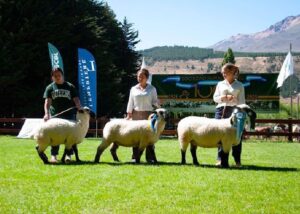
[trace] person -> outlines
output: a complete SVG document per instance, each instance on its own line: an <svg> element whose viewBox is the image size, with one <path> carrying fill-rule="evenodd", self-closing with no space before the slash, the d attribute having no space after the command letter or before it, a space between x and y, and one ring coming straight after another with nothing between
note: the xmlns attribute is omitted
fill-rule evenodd
<svg viewBox="0 0 300 214"><path fill-rule="evenodd" d="M44 92L43 98L45 99L44 106L44 111L45 113L44 118L45 122L54 116L60 118L72 120L76 120L76 108L80 110L80 101L78 96L77 91L74 85L64 80L63 71L59 68L54 68L51 72L52 83L47 86ZM59 146L51 146L51 158L50 162L55 163L57 162L57 157L59 150ZM66 157L66 161L71 161L70 153Z"/></svg>
<svg viewBox="0 0 300 214"><path fill-rule="evenodd" d="M233 111L233 107L240 104L245 104L245 95L244 88L241 82L236 79L239 73L239 68L231 63L226 63L222 68L221 72L224 80L217 83L216 89L213 96L213 100L217 103L215 115L215 119L229 118ZM232 147L232 155L234 158L237 167L241 167L241 163L242 141L240 144ZM222 147L218 147L218 154L216 166L221 166L221 159Z"/></svg>
<svg viewBox="0 0 300 214"><path fill-rule="evenodd" d="M127 120L133 119L131 120L142 120L147 119L154 109L159 107L156 88L152 85L147 83L150 74L147 69L143 68L137 72L137 78L138 84L131 88L126 112L127 112ZM149 163L156 162L156 156L152 157L154 150L154 145L149 145L146 149L146 161ZM132 158L135 162L134 153L134 149L138 149L133 147L133 151Z"/></svg>

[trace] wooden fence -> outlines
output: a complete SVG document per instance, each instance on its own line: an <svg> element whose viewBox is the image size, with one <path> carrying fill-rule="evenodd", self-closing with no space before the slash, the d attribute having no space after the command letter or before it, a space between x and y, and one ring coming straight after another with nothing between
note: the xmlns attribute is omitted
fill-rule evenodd
<svg viewBox="0 0 300 214"><path fill-rule="evenodd" d="M300 120L292 119L257 119L255 124L273 124L272 126L279 124L284 124L288 127L286 131L282 132L260 132L256 131L250 132L245 131L243 136L264 136L268 137L273 136L287 136L289 141L292 142L294 136L295 137L300 138L300 132L292 132L292 125L300 124ZM6 134L17 135L19 132L26 118L0 118L0 134ZM98 136L102 136L103 126L104 128L105 123L109 121L109 119L98 118L100 119L90 119L90 128L87 134L96 135L96 130ZM163 135L173 136L177 136L176 128L179 120L170 120L163 133ZM97 126L96 125L97 122Z"/></svg>

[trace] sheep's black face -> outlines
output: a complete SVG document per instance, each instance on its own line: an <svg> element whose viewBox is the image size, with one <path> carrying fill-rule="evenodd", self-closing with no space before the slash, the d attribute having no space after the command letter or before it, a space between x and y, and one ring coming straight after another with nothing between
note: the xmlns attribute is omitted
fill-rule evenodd
<svg viewBox="0 0 300 214"><path fill-rule="evenodd" d="M167 120L169 116L168 111L166 109L160 108L158 109L155 110L155 111L158 117L163 118L165 120Z"/></svg>
<svg viewBox="0 0 300 214"><path fill-rule="evenodd" d="M256 116L257 118L256 111L255 113L252 109L248 108L249 109L245 109L246 113L250 119L250 127L251 129L255 129L255 124Z"/></svg>
<svg viewBox="0 0 300 214"><path fill-rule="evenodd" d="M250 120L250 127L251 129L255 129L255 121L257 116L255 111L252 110L248 105L242 104L243 105L239 105L239 106L235 108L241 111L245 112Z"/></svg>

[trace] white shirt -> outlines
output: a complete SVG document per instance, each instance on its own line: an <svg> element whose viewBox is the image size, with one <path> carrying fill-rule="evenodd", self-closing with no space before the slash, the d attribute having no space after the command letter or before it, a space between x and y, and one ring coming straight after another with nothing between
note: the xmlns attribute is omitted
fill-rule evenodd
<svg viewBox="0 0 300 214"><path fill-rule="evenodd" d="M148 83L145 89L142 89L138 84L134 86L133 86L130 91L129 99L127 107L127 113L132 113L133 110L138 111L152 111L153 109L153 105L156 106L158 106L157 92L155 87L149 84Z"/></svg>
<svg viewBox="0 0 300 214"><path fill-rule="evenodd" d="M218 104L216 107L217 108L224 106L233 106L241 104L245 104L245 95L244 88L241 82L240 82L236 80L231 84L226 80L224 80L219 82L218 81L215 92L213 96L213 100ZM233 95L234 97L234 99L230 101L222 101L220 97L224 95Z"/></svg>

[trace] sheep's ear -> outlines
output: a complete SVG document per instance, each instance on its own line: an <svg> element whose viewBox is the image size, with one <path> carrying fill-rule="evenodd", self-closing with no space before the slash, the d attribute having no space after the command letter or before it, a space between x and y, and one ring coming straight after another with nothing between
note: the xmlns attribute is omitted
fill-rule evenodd
<svg viewBox="0 0 300 214"><path fill-rule="evenodd" d="M249 108L245 109L246 113L250 119L250 129L255 129L255 121L257 116L256 112Z"/></svg>

